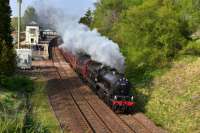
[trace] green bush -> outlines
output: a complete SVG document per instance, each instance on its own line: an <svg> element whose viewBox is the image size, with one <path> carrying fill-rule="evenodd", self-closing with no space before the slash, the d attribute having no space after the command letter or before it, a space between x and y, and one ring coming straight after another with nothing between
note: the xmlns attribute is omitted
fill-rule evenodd
<svg viewBox="0 0 200 133"><path fill-rule="evenodd" d="M24 123L23 132L26 133L35 133L33 132L42 133L50 133L50 132L47 127L42 126L42 124L38 122L35 120L34 121L33 114L28 115L30 114L26 115Z"/></svg>
<svg viewBox="0 0 200 133"><path fill-rule="evenodd" d="M200 56L200 42L190 42L183 51L184 54L193 55Z"/></svg>
<svg viewBox="0 0 200 133"><path fill-rule="evenodd" d="M25 77L21 76L17 76L9 77L1 75L0 78L0 86L9 90L16 91L25 92L29 93L32 92L34 87L33 86L33 81L32 81L29 79Z"/></svg>
<svg viewBox="0 0 200 133"><path fill-rule="evenodd" d="M8 46L10 45L6 44L6 42L0 38L0 75L2 74L7 75L11 75L15 72L16 66L16 54L13 48L12 47L14 46Z"/></svg>

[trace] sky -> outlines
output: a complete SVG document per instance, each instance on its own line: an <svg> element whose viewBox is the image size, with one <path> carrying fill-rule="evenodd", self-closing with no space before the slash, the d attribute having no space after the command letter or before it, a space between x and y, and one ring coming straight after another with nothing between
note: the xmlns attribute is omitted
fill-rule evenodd
<svg viewBox="0 0 200 133"><path fill-rule="evenodd" d="M43 1L48 1L52 3L54 3L54 5L52 6L63 9L69 14L82 16L80 15L84 14L87 9L92 8L94 7L93 3L97 0L22 0L22 14L23 14L25 10L28 6L32 6L39 5L40 2ZM17 0L10 0L10 3L12 12L12 16L17 16L18 13Z"/></svg>

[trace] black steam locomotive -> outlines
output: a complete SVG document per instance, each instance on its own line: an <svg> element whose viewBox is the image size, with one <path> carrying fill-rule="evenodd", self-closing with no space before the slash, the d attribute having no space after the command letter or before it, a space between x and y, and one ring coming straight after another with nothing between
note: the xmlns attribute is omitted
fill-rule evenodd
<svg viewBox="0 0 200 133"><path fill-rule="evenodd" d="M92 60L89 55L83 54L79 54L75 55L70 52L67 52L66 50L60 49L63 54L65 58L70 64L79 74L85 80L89 83L100 98L111 107L114 111L127 112L133 111L134 105L135 107L134 97L131 95L129 95L131 86L127 78L125 78L124 74L119 73L116 69L106 66L101 63Z"/></svg>

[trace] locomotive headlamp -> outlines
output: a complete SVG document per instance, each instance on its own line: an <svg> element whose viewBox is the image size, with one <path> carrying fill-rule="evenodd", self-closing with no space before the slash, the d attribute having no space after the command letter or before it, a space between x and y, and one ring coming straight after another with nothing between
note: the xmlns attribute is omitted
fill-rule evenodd
<svg viewBox="0 0 200 133"><path fill-rule="evenodd" d="M114 96L114 100L117 100L117 96Z"/></svg>
<svg viewBox="0 0 200 133"><path fill-rule="evenodd" d="M131 98L132 102L134 98L132 95Z"/></svg>

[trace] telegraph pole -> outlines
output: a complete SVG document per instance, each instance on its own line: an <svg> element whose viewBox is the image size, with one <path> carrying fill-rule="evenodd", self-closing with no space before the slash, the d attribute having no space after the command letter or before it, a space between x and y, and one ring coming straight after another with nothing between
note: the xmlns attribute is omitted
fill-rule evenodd
<svg viewBox="0 0 200 133"><path fill-rule="evenodd" d="M18 50L20 46L20 34L21 30L20 32L21 20L21 6L22 0L17 0L18 4L18 10L19 8L18 13Z"/></svg>

